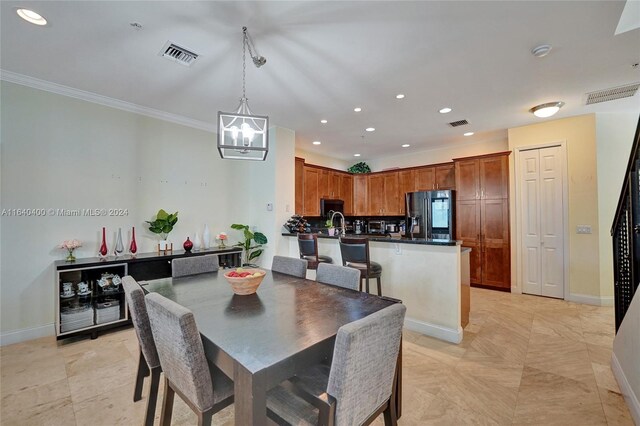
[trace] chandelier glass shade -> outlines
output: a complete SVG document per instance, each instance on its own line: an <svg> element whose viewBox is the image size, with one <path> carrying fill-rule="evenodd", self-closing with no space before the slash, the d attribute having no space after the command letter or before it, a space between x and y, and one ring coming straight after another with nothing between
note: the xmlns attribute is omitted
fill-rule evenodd
<svg viewBox="0 0 640 426"><path fill-rule="evenodd" d="M248 36L246 27L243 27L243 91L239 106L235 112L218 112L218 134L217 147L222 159L231 159L264 161L268 152L268 129L269 123L268 116L255 115L250 110L246 96L245 89L246 59L246 47L256 67L260 67L266 63L266 59L262 56L254 55L251 41Z"/></svg>

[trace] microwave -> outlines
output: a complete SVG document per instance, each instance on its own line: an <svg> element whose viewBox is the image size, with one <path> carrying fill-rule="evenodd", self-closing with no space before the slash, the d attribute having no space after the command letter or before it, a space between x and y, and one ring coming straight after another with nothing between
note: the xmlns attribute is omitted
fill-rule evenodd
<svg viewBox="0 0 640 426"><path fill-rule="evenodd" d="M320 213L321 217L327 217L330 212L337 212L344 213L344 201L339 199L320 199Z"/></svg>
<svg viewBox="0 0 640 426"><path fill-rule="evenodd" d="M386 233L385 222L386 221L380 220L369 220L368 223L368 233L373 234L384 234Z"/></svg>

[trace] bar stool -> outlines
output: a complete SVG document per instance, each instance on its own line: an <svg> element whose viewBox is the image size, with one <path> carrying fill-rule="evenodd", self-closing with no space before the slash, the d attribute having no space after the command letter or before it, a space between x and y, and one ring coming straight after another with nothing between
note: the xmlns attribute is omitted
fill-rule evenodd
<svg viewBox="0 0 640 426"><path fill-rule="evenodd" d="M300 254L300 258L308 260L308 269L316 270L320 263L333 263L333 259L331 257L324 255L319 255L318 251L317 234L298 233L298 242Z"/></svg>
<svg viewBox="0 0 640 426"><path fill-rule="evenodd" d="M377 284L378 295L382 296L381 283L381 278L382 268L380 264L370 260L369 247L369 240L365 238L341 238L339 240L343 266L351 267L359 270L361 274L360 283L360 291L362 291L362 279L366 279L366 292L369 293L369 278L376 278Z"/></svg>

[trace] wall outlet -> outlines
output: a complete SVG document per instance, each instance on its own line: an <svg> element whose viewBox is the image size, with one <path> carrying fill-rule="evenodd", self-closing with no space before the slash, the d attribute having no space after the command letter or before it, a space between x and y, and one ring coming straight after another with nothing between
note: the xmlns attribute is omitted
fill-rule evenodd
<svg viewBox="0 0 640 426"><path fill-rule="evenodd" d="M401 245L399 243L395 243L395 254L397 255L401 255L402 251Z"/></svg>
<svg viewBox="0 0 640 426"><path fill-rule="evenodd" d="M271 203L267 203L267 211L273 211L273 204Z"/></svg>
<svg viewBox="0 0 640 426"><path fill-rule="evenodd" d="M576 233L579 234L592 234L592 229L591 225L577 225L576 229Z"/></svg>

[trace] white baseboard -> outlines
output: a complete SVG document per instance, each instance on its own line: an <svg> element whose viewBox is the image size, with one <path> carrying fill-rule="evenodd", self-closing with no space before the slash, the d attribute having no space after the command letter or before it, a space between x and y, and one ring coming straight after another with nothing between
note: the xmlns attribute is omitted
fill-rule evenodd
<svg viewBox="0 0 640 426"><path fill-rule="evenodd" d="M463 331L461 327L456 330L425 322L409 318L405 318L404 325L406 329L413 331L443 340L457 344L461 342L463 337Z"/></svg>
<svg viewBox="0 0 640 426"><path fill-rule="evenodd" d="M572 293L565 298L565 300L572 302L591 305L600 306L613 306L613 296L596 296L580 294Z"/></svg>
<svg viewBox="0 0 640 426"><path fill-rule="evenodd" d="M4 346L25 341L48 336L55 336L55 325L51 323L41 326L28 328L2 333L0 335L0 346Z"/></svg>
<svg viewBox="0 0 640 426"><path fill-rule="evenodd" d="M636 425L640 425L640 403L637 396L632 389L620 364L614 352L611 361L611 367L625 400Z"/></svg>

